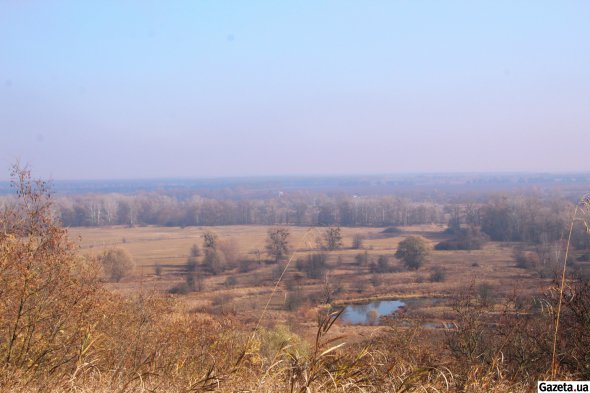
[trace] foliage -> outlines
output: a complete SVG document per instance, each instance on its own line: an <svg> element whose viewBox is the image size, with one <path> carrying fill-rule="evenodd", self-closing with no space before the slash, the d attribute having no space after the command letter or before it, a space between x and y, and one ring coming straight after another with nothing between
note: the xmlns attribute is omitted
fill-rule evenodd
<svg viewBox="0 0 590 393"><path fill-rule="evenodd" d="M118 282L132 272L135 267L135 263L128 251L122 248L111 248L106 250L99 256L99 260L103 268L105 274L111 281Z"/></svg>
<svg viewBox="0 0 590 393"><path fill-rule="evenodd" d="M397 235L403 232L402 231L402 230L396 227L389 227L381 231L381 234L388 235Z"/></svg>
<svg viewBox="0 0 590 393"><path fill-rule="evenodd" d="M408 269L413 270L419 269L428 257L430 253L426 242L424 238L416 236L410 236L399 243L395 256L403 262Z"/></svg>
<svg viewBox="0 0 590 393"><path fill-rule="evenodd" d="M226 267L225 258L222 252L218 252L216 249L208 248L205 251L205 255L203 259L203 265L211 274L215 275L219 274L224 271Z"/></svg>
<svg viewBox="0 0 590 393"><path fill-rule="evenodd" d="M509 199L504 195L493 199L481 209L482 216L481 221L481 230L495 241L521 241L531 243L541 243L541 242L561 239L562 233L567 226L569 205L564 203L557 205L544 204L538 199L530 197L513 198Z"/></svg>
<svg viewBox="0 0 590 393"><path fill-rule="evenodd" d="M290 311L296 310L298 308L304 303L306 299L304 294L300 287L296 287L289 291L287 293L285 300L285 308Z"/></svg>
<svg viewBox="0 0 590 393"><path fill-rule="evenodd" d="M193 258L201 256L201 252L199 247L197 244L193 244L191 247L190 252L190 257L194 257Z"/></svg>
<svg viewBox="0 0 590 393"><path fill-rule="evenodd" d="M225 269L230 269L236 267L238 264L240 259L239 246L236 240L232 238L228 238L218 242L218 251L223 255L223 259L225 263Z"/></svg>
<svg viewBox="0 0 590 393"><path fill-rule="evenodd" d="M340 227L335 228L331 227L327 228L324 234L324 237L327 249L332 251L338 249L342 247L342 236Z"/></svg>
<svg viewBox="0 0 590 393"><path fill-rule="evenodd" d="M215 250L217 247L217 241L218 237L215 233L208 231L207 231L202 235L203 239L203 248L206 250Z"/></svg>
<svg viewBox="0 0 590 393"><path fill-rule="evenodd" d="M185 269L187 273L191 273L195 271L196 271L198 265L198 261L196 257L188 257L185 264Z"/></svg>
<svg viewBox="0 0 590 393"><path fill-rule="evenodd" d="M361 249L363 246L363 242L365 238L362 234L355 234L354 236L353 234L352 245L352 249Z"/></svg>
<svg viewBox="0 0 590 393"><path fill-rule="evenodd" d="M380 255L377 259L377 263L372 263L370 267L370 271L373 273L386 273L391 271L392 270L389 262L389 258L385 255Z"/></svg>
<svg viewBox="0 0 590 393"><path fill-rule="evenodd" d="M361 266L365 266L368 264L369 260L369 256L368 251L363 252L365 253L360 253L355 255L355 261L356 265Z"/></svg>
<svg viewBox="0 0 590 393"><path fill-rule="evenodd" d="M529 251L525 250L522 246L516 246L513 251L513 257L516 262L516 266L520 268L526 269L530 269L535 268L540 265L539 257L537 253L533 251Z"/></svg>
<svg viewBox="0 0 590 393"><path fill-rule="evenodd" d="M266 248L267 254L273 258L276 264L289 253L289 244L288 240L289 236L289 230L286 228L277 228L273 229L269 229L267 238L266 243Z"/></svg>
<svg viewBox="0 0 590 393"><path fill-rule="evenodd" d="M436 267L431 270L429 278L430 282L444 282L446 279L446 274L445 270L439 267Z"/></svg>
<svg viewBox="0 0 590 393"><path fill-rule="evenodd" d="M437 250L477 250L482 248L482 247L488 239L487 235L481 233L478 227L470 227L468 228L457 228L453 230L454 236L450 239L437 243L434 248Z"/></svg>
<svg viewBox="0 0 590 393"><path fill-rule="evenodd" d="M12 185L18 195L14 202L0 213L0 358L3 370L18 370L27 378L45 372L52 374L71 372L84 357L85 346L89 345L88 336L92 334L100 318L90 310L100 310L100 302L107 302L108 296L102 292L98 281L99 269L88 261L77 256L75 246L67 239L67 232L56 223L52 213L51 196L45 183L41 181L32 181L29 170L14 165Z"/></svg>
<svg viewBox="0 0 590 393"><path fill-rule="evenodd" d="M315 253L310 255L309 255L304 259L298 259L296 262L296 266L297 270L304 272L308 278L314 279L318 279L323 277L328 267L327 264L327 258L326 254L320 253Z"/></svg>

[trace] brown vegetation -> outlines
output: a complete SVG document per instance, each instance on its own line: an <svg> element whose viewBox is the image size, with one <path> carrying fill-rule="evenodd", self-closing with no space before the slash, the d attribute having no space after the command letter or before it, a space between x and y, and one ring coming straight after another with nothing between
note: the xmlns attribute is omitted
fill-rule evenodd
<svg viewBox="0 0 590 393"><path fill-rule="evenodd" d="M527 265L516 266L512 257L534 259L535 264L557 265L542 258L537 243L513 252L514 246L492 242L475 251L428 251L445 236L434 227L402 227L397 237L378 236L381 229L342 229L342 237L348 240L366 230L365 252L337 249L320 254L308 246L311 231L291 228L277 239L303 239L292 247L301 257L292 266L282 243L280 257L271 254L278 264L260 264L260 249L274 241L266 227L230 228L214 233L204 228L178 237L180 229L170 233L161 228L112 228L107 234L89 235L82 245L97 257L120 252L106 251L125 238L125 249L137 259L139 278L103 284L99 265L93 257L83 257L54 218L50 196L43 182L32 182L28 171L15 168L17 199L6 206L0 217L0 389L28 391L146 392L255 391L281 392L334 391L473 391L524 392L551 374L553 331L559 319L556 379L588 379L590 286L579 270L568 270L564 288L546 281ZM389 318L386 326L349 326L338 323L339 312L323 304L362 301L362 297L408 298L408 309ZM402 259L419 258L410 271L403 271L389 262L394 253ZM433 297L429 307L411 307L411 299L417 296ZM181 283L189 289L184 295L168 295L165 290ZM166 241L172 242L167 252L176 256L168 261L159 253ZM190 246L203 234L202 253ZM424 321L443 321L443 328L431 328ZM211 257L226 261L219 270ZM145 275L144 266L159 267ZM429 282L415 282L429 274Z"/></svg>

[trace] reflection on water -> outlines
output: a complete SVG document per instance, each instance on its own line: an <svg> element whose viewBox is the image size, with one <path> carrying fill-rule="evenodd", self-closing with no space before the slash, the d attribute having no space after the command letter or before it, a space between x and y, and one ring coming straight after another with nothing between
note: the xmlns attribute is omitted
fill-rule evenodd
<svg viewBox="0 0 590 393"><path fill-rule="evenodd" d="M375 301L370 303L360 304L354 304L346 306L340 318L344 322L355 324L376 324L381 316L392 314L401 307L405 306L405 303L397 300L385 300L383 301Z"/></svg>

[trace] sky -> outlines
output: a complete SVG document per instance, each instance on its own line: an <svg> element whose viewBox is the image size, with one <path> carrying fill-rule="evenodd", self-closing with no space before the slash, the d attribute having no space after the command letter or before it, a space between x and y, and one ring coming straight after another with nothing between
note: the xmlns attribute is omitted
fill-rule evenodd
<svg viewBox="0 0 590 393"><path fill-rule="evenodd" d="M53 179L113 179L140 178L448 172L590 172L590 1L393 1L32 1L0 0L0 179L7 179L12 162L28 163L35 175Z"/></svg>

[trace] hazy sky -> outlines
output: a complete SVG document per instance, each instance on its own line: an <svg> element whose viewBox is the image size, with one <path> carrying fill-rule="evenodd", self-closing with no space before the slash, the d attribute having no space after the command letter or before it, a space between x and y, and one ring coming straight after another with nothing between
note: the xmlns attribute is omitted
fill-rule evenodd
<svg viewBox="0 0 590 393"><path fill-rule="evenodd" d="M586 1L292 1L210 1L0 1L0 178L7 178L7 167L17 159L30 163L37 176L65 179L241 176L249 175L483 171L590 171L590 2Z"/></svg>

